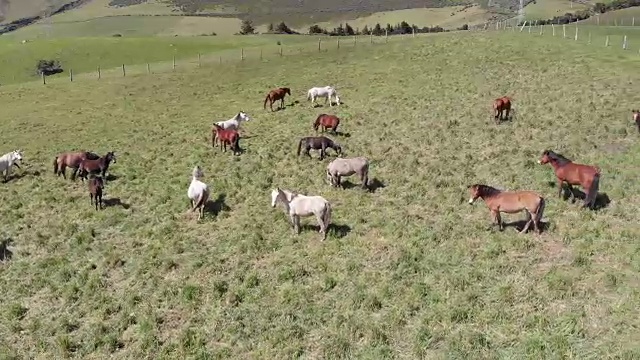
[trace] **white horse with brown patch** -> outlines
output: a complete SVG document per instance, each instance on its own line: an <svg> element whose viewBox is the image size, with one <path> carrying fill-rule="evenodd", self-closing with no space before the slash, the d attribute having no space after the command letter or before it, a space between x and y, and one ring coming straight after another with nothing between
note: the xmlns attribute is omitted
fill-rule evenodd
<svg viewBox="0 0 640 360"><path fill-rule="evenodd" d="M300 234L300 217L305 217L315 215L320 227L319 231L323 236L321 241L325 240L327 236L327 232L331 221L331 205L326 199L320 196L309 196L303 195L283 189L277 188L272 190L271 195L272 200L271 204L274 209L279 201L283 204L285 212L290 218L293 227L294 233Z"/></svg>

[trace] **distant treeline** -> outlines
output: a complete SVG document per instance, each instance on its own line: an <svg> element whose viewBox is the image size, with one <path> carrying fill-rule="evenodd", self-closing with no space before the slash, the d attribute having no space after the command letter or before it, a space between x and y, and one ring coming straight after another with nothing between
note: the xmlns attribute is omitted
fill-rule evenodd
<svg viewBox="0 0 640 360"><path fill-rule="evenodd" d="M537 20L537 24L543 25L554 24L566 24L587 19L597 14L602 14L611 11L640 6L640 0L615 0L607 4L601 3L595 3L592 8L579 11L575 13L569 13L549 19L543 20ZM522 27L523 22L518 24Z"/></svg>
<svg viewBox="0 0 640 360"><path fill-rule="evenodd" d="M375 36L381 36L386 34L391 35L396 35L416 33L435 33L449 31L439 26L429 27L419 27L414 24L410 25L405 21L395 25L387 24L384 28L379 22L373 27L369 29L367 25L362 29L354 29L350 24L346 23L330 30L324 29L317 25L312 25L307 32L310 34L322 34L332 36L374 35ZM459 28L459 30L468 30L468 26L466 24Z"/></svg>

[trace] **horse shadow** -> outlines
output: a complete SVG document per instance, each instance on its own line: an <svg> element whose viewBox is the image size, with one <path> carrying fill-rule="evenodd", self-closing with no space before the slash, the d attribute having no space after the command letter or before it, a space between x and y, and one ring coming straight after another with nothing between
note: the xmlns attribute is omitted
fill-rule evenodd
<svg viewBox="0 0 640 360"><path fill-rule="evenodd" d="M4 183L8 183L8 182L13 180L16 181L26 177L39 177L42 173L38 170L28 170L26 169L22 171L17 171L13 170L13 172L8 176L6 181L3 180Z"/></svg>
<svg viewBox="0 0 640 360"><path fill-rule="evenodd" d="M205 205L205 211L210 213L217 217L222 211L230 211L231 209L226 203L226 194L222 193L213 201L208 201Z"/></svg>
<svg viewBox="0 0 640 360"><path fill-rule="evenodd" d="M13 239L9 238L8 238L0 242L0 261L10 260L13 256L13 252L7 248L13 243Z"/></svg>
<svg viewBox="0 0 640 360"><path fill-rule="evenodd" d="M337 136L346 137L344 138L349 138L351 137L351 133L339 131L334 131L336 132L328 132L331 134Z"/></svg>
<svg viewBox="0 0 640 360"><path fill-rule="evenodd" d="M369 191L369 192L374 193L380 188L384 188L387 186L379 179L374 177L369 181L367 186Z"/></svg>
<svg viewBox="0 0 640 360"><path fill-rule="evenodd" d="M516 220L518 221L514 221L507 223L503 223L503 224L505 228L509 227L514 228L518 231L522 231L524 228L527 222L527 220ZM539 228L543 233L547 231L550 225L549 222L545 222L541 221L539 223ZM527 232L527 233L535 231L535 228L533 224L531 224Z"/></svg>
<svg viewBox="0 0 640 360"><path fill-rule="evenodd" d="M120 178L118 177L120 176L114 175L109 173L105 178L106 181L114 181Z"/></svg>
<svg viewBox="0 0 640 360"><path fill-rule="evenodd" d="M125 209L125 210L130 208L130 204L124 203L118 198L107 198L102 200L103 204L105 207L109 207L120 206Z"/></svg>
<svg viewBox="0 0 640 360"><path fill-rule="evenodd" d="M611 200L607 194L603 192L598 192L595 200L594 205L592 210L597 211L604 208L608 207L611 202ZM573 186L573 197L572 203L576 203L576 201L584 201L586 197L585 192ZM563 185L562 193L562 197L563 201L567 201L570 198L571 190L564 186ZM548 186L555 188L558 184L554 182L548 182Z"/></svg>
<svg viewBox="0 0 640 360"><path fill-rule="evenodd" d="M327 232L329 234L333 232L337 238L342 238L349 234L352 230L351 227L345 224L341 225L333 223L329 225ZM320 225L305 224L300 225L301 231L308 231L319 232L320 228Z"/></svg>

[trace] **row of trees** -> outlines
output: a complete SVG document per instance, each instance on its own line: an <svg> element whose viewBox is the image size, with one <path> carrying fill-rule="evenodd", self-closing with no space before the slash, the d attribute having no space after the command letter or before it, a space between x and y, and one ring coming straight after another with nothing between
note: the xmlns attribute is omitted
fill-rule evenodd
<svg viewBox="0 0 640 360"><path fill-rule="evenodd" d="M567 24L587 19L596 14L602 14L610 11L624 9L626 8L640 6L640 0L615 0L607 4L599 3L594 4L592 8L579 11L575 13L567 13L563 15L554 17L553 19L538 20L538 24L544 25L553 24ZM520 27L523 23L519 23Z"/></svg>
<svg viewBox="0 0 640 360"><path fill-rule="evenodd" d="M320 34L332 36L343 36L366 35L382 36L386 34L391 35L395 35L417 33L432 33L448 31L439 26L429 27L419 27L414 24L410 25L404 20L400 23L395 25L388 24L384 27L378 23L371 28L365 25L364 29L353 28L349 23L341 24L332 30L328 30L317 25L313 25L308 29L308 34ZM267 33L276 34L300 34L290 28L283 22L276 25L269 24ZM243 20L239 34L243 35L254 34L256 33L253 23L249 20ZM461 27L457 30L469 30L466 24Z"/></svg>

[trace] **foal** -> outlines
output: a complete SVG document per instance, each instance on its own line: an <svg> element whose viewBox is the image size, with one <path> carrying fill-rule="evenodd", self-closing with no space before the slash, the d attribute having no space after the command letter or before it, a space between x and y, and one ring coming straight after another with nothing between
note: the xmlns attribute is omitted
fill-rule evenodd
<svg viewBox="0 0 640 360"><path fill-rule="evenodd" d="M239 142L240 138L239 134L236 130L230 129L224 129L216 124L213 124L214 128L212 130L212 145L215 149L215 140L218 139L220 143L220 147L222 150L224 145L224 152L228 151L227 150L227 145L229 145L233 151L235 155L240 153Z"/></svg>
<svg viewBox="0 0 640 360"><path fill-rule="evenodd" d="M284 99L287 94L291 97L290 88L286 87L281 87L273 90L268 93L264 102L264 109L266 109L266 105L269 100L271 111L274 111L272 106L274 102L280 100L280 105L277 109L285 108Z"/></svg>
<svg viewBox="0 0 640 360"><path fill-rule="evenodd" d="M537 163L544 164L550 163L554 170L558 187L558 196L562 197L562 184L566 183L570 191L571 198L575 198L572 185L580 185L587 193L585 197L583 207L594 208L599 186L600 170L598 167L594 166L574 163L565 157L550 150L545 150Z"/></svg>
<svg viewBox="0 0 640 360"><path fill-rule="evenodd" d="M538 194L532 191L502 191L487 185L479 184L475 184L468 187L472 195L468 202L471 206L477 198L482 198L487 206L490 210L495 223L499 226L500 231L504 231L504 226L500 214L502 212L511 214L520 212L524 210L527 215L527 221L524 228L519 233L526 233L532 222L536 231L541 234L540 221L542 218L545 205L545 199Z"/></svg>
<svg viewBox="0 0 640 360"><path fill-rule="evenodd" d="M98 202L101 210L103 208L102 195L103 195L104 183L102 177L98 176L94 176L89 179L89 189L91 205L95 203L96 212L98 209Z"/></svg>
<svg viewBox="0 0 640 360"><path fill-rule="evenodd" d="M505 96L500 98L499 98L494 101L493 108L495 113L494 117L497 124L499 124L500 120L507 119L509 118L509 114L511 109L511 99ZM506 115L503 119L503 112L506 112Z"/></svg>
<svg viewBox="0 0 640 360"><path fill-rule="evenodd" d="M88 174L93 174L100 173L103 178L106 178L106 173L108 169L111 162L116 163L116 158L115 153L112 151L107 153L104 157L94 160L85 159L81 161L78 167L79 175L83 182L87 177Z"/></svg>
<svg viewBox="0 0 640 360"><path fill-rule="evenodd" d="M639 132L640 132L640 110L632 110L632 117L636 124Z"/></svg>
<svg viewBox="0 0 640 360"><path fill-rule="evenodd" d="M318 137L304 137L300 139L297 150L297 155L300 156L301 150L304 144L305 154L311 158L309 151L312 149L316 150L320 149L320 156L319 161L325 158L326 149L331 148L335 150L338 155L342 154L341 146L330 139L323 136Z"/></svg>

